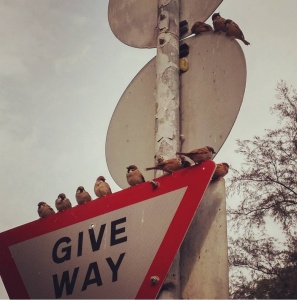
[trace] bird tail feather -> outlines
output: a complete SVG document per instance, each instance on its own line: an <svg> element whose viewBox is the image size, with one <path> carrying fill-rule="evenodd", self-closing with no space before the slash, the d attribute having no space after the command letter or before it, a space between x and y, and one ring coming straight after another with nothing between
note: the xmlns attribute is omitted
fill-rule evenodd
<svg viewBox="0 0 297 300"><path fill-rule="evenodd" d="M157 169L157 167L148 167L150 168L146 168L146 170L150 170Z"/></svg>
<svg viewBox="0 0 297 300"><path fill-rule="evenodd" d="M176 152L176 155L186 155L186 153L180 152Z"/></svg>

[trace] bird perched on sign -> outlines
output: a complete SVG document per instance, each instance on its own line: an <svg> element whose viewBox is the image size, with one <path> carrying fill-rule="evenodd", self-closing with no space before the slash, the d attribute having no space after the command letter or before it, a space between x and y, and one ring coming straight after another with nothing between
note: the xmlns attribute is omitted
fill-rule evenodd
<svg viewBox="0 0 297 300"><path fill-rule="evenodd" d="M57 196L59 197L55 200L55 204L56 208L58 211L59 212L63 211L67 209L72 208L71 202L70 201L66 196L64 193L61 193Z"/></svg>
<svg viewBox="0 0 297 300"><path fill-rule="evenodd" d="M185 161L185 157L183 156L181 156L181 157L164 160L160 162L159 161L155 167L150 167L145 169L148 170L154 170L152 169L160 170L164 171L168 173L172 173L182 168L183 168L183 162Z"/></svg>
<svg viewBox="0 0 297 300"><path fill-rule="evenodd" d="M43 202L39 202L38 204L38 208L37 212L38 212L40 218L44 218L50 215L55 214L55 212L47 203Z"/></svg>
<svg viewBox="0 0 297 300"><path fill-rule="evenodd" d="M219 163L221 164L217 164L216 167L215 171L212 177L212 181L215 181L223 177L227 174L229 169L229 165L226 163Z"/></svg>
<svg viewBox="0 0 297 300"><path fill-rule="evenodd" d="M161 156L158 156L157 161L156 159L157 163L160 163L164 161L165 159L163 155L159 155Z"/></svg>
<svg viewBox="0 0 297 300"><path fill-rule="evenodd" d="M245 40L243 33L239 27L236 23L229 19L228 18L225 22L226 32L226 34L234 39L235 38L240 40L246 45L250 45L250 43L249 42Z"/></svg>
<svg viewBox="0 0 297 300"><path fill-rule="evenodd" d="M199 34L203 32L212 31L213 31L213 28L209 25L203 22L197 21L199 22L195 22L191 29L191 33L194 34L198 35Z"/></svg>
<svg viewBox="0 0 297 300"><path fill-rule="evenodd" d="M153 181L149 181L153 188L153 190L157 189L160 185L159 182L152 180Z"/></svg>
<svg viewBox="0 0 297 300"><path fill-rule="evenodd" d="M188 153L182 152L178 152L175 154L179 155L183 155L188 157L196 163L194 164L200 164L205 161L207 160L211 160L214 154L216 153L212 147L206 146L206 147L193 150L192 151Z"/></svg>
<svg viewBox="0 0 297 300"><path fill-rule="evenodd" d="M96 181L94 187L94 192L98 198L103 197L107 196L107 195L112 193L111 189L109 185L105 180L104 176L99 176Z"/></svg>
<svg viewBox="0 0 297 300"><path fill-rule="evenodd" d="M139 170L136 165L131 165L127 167L127 171L126 175L127 181L130 186L134 186L139 184L145 182L144 176L142 174Z"/></svg>
<svg viewBox="0 0 297 300"><path fill-rule="evenodd" d="M214 29L214 32L226 32L225 22L227 20L220 16L220 13L219 13L214 13L212 16L213 25Z"/></svg>
<svg viewBox="0 0 297 300"><path fill-rule="evenodd" d="M85 190L83 186L79 186L76 191L75 197L77 202L79 205L83 204L92 200L92 199L89 193L86 191Z"/></svg>

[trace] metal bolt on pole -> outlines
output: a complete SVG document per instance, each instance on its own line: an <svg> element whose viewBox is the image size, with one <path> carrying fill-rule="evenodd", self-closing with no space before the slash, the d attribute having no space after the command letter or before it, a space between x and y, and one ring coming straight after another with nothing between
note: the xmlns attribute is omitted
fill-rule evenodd
<svg viewBox="0 0 297 300"><path fill-rule="evenodd" d="M157 39L156 74L156 98L155 133L156 139L155 150L156 156L163 156L166 158L173 158L179 149L180 128L179 91L179 0L158 0L158 23L159 31ZM178 252L167 275L158 297L160 299L180 299L180 277L179 252ZM161 171L156 171L156 177L162 176Z"/></svg>

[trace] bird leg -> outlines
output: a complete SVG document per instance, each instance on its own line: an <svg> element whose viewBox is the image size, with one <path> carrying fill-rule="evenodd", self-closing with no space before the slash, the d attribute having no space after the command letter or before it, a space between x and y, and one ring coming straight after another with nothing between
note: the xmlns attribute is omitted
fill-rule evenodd
<svg viewBox="0 0 297 300"><path fill-rule="evenodd" d="M148 182L152 183L151 184L154 190L158 188L160 184L158 184L160 183L153 180Z"/></svg>

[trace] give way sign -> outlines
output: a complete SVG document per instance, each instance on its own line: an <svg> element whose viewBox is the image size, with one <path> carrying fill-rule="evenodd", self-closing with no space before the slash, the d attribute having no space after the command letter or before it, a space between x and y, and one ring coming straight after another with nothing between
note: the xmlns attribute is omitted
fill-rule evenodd
<svg viewBox="0 0 297 300"><path fill-rule="evenodd" d="M154 189L151 183L147 182L70 209L7 231L0 234L0 273L10 298L130 298L156 298L163 281L178 250L214 171L216 164L212 161L206 161L202 165L189 167L165 176L155 179L159 184L159 188ZM160 279L152 282L152 278Z"/></svg>

